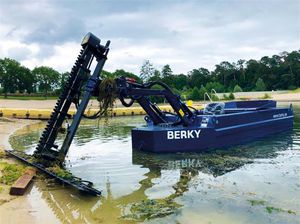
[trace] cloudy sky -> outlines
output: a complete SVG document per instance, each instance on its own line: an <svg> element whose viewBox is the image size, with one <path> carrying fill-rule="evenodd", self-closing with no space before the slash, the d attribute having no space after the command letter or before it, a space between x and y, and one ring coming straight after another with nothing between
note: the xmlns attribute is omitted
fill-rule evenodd
<svg viewBox="0 0 300 224"><path fill-rule="evenodd" d="M186 73L194 68L205 67L212 70L215 64L225 61L233 62L239 59L259 59L263 56L276 54L283 51L300 50L300 0L294 0L225 0L196 0L192 1L176 0L154 0L150 1L142 0L82 0L0 0L0 58L7 57L14 58L30 68L43 65L51 66L61 72L69 71L80 49L80 43L83 37L87 32L91 32L104 41L111 39L111 49L105 69L111 71L120 68L137 73L145 59L149 59L159 70L164 64L170 64L175 73Z"/></svg>

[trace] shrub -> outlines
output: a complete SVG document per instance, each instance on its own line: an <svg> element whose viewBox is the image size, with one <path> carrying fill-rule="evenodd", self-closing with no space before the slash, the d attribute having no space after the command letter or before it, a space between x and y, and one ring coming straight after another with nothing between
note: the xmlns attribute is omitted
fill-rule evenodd
<svg viewBox="0 0 300 224"><path fill-rule="evenodd" d="M235 97L233 93L232 92L230 93L228 98L230 99L228 100L232 100L236 98Z"/></svg>
<svg viewBox="0 0 300 224"><path fill-rule="evenodd" d="M241 87L239 85L235 85L234 90L233 88L233 92L242 92L243 91Z"/></svg>
<svg viewBox="0 0 300 224"><path fill-rule="evenodd" d="M211 96L210 94L212 101L219 101L220 100L217 95L213 94Z"/></svg>
<svg viewBox="0 0 300 224"><path fill-rule="evenodd" d="M207 91L208 92L206 88L202 85L199 91L200 99L203 100L204 99L204 95Z"/></svg>
<svg viewBox="0 0 300 224"><path fill-rule="evenodd" d="M191 100L200 100L201 98L200 92L198 88L196 87L194 87L191 92L188 98Z"/></svg>
<svg viewBox="0 0 300 224"><path fill-rule="evenodd" d="M260 78L258 78L256 84L255 90L258 91L265 91L266 89L266 87L264 81Z"/></svg>
<svg viewBox="0 0 300 224"><path fill-rule="evenodd" d="M205 86L205 88L210 92L213 88L216 92L221 93L219 92L224 92L224 87L221 83L217 82L208 82Z"/></svg>
<svg viewBox="0 0 300 224"><path fill-rule="evenodd" d="M266 92L262 98L263 99L270 99L272 97L268 94Z"/></svg>
<svg viewBox="0 0 300 224"><path fill-rule="evenodd" d="M293 85L289 85L291 86L288 86L288 90L296 90L297 88L297 87ZM1 89L0 91L1 93Z"/></svg>
<svg viewBox="0 0 300 224"><path fill-rule="evenodd" d="M224 92L223 96L223 100L229 100L229 98Z"/></svg>

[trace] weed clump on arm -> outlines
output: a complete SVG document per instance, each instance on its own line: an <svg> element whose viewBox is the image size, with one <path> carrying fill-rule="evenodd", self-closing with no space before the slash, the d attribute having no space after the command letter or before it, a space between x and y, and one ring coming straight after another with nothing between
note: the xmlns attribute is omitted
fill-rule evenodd
<svg viewBox="0 0 300 224"><path fill-rule="evenodd" d="M57 165L53 165L55 166L49 167L48 166L47 170L55 174L59 177L64 178L62 179L67 179L69 180L73 178L73 175L68 171L64 169Z"/></svg>

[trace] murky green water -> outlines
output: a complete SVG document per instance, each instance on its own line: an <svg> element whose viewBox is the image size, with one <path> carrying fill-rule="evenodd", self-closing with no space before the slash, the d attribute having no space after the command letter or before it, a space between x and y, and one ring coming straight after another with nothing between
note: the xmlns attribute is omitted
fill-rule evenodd
<svg viewBox="0 0 300 224"><path fill-rule="evenodd" d="M187 153L161 155L132 151L130 132L132 128L143 124L143 117L124 117L98 121L83 121L70 150L66 164L67 168L75 175L94 182L96 188L103 190L103 197L89 197L80 195L77 191L63 187L52 182L40 179L36 181L29 195L29 199L34 203L40 198L44 199L61 222L72 223L134 223L142 220L148 223L276 223L300 223L300 105L295 104L295 123L293 131L272 136L247 144L233 147L224 151L220 150L210 153L203 154ZM10 140L14 148L32 152L45 124L45 123L28 126L18 131ZM147 219L143 216L137 217L131 213L130 208L134 202L140 205L141 201L149 199L164 199L168 201L159 209L166 212L160 213L161 218L153 218ZM171 211L168 205L172 205Z"/></svg>

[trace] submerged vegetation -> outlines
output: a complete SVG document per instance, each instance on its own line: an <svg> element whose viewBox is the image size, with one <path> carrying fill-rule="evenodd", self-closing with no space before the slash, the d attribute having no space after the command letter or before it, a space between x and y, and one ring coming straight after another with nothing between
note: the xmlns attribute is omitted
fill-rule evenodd
<svg viewBox="0 0 300 224"><path fill-rule="evenodd" d="M251 206L265 205L266 203L266 201L262 200L258 200L250 199L252 200L248 200L251 204Z"/></svg>
<svg viewBox="0 0 300 224"><path fill-rule="evenodd" d="M200 161L200 166L198 167L202 169L202 171L210 173L216 176L222 175L233 170L235 170L240 167L246 164L252 163L253 161L243 158L232 156L226 155L212 154L208 153L203 155Z"/></svg>
<svg viewBox="0 0 300 224"><path fill-rule="evenodd" d="M150 219L163 217L174 213L178 210L177 209L181 207L181 205L177 204L177 203L170 199L148 199L137 203L133 203L129 205L130 214L125 214L127 215L122 216L122 218L130 220L138 221L142 221Z"/></svg>
<svg viewBox="0 0 300 224"><path fill-rule="evenodd" d="M287 213L296 215L296 212L291 210L285 210L281 208L277 208L272 206L266 206L266 211L271 214L271 213L275 211L276 212L287 212Z"/></svg>
<svg viewBox="0 0 300 224"><path fill-rule="evenodd" d="M263 200L258 200L252 199L247 201L251 203L251 206L265 206L265 208L266 212L270 214L274 212L284 212L290 214L296 215L296 212L292 210L288 210L280 208L267 205L267 202Z"/></svg>

